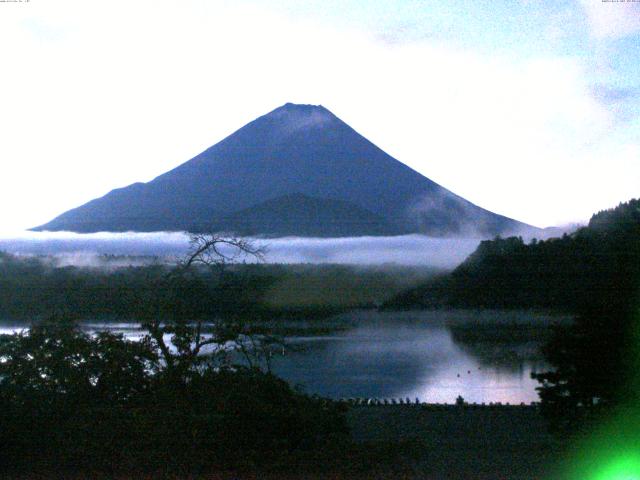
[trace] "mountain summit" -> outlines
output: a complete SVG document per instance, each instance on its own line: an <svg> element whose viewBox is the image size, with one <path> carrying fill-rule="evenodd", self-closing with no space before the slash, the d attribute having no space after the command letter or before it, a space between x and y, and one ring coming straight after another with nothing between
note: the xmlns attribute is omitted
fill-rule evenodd
<svg viewBox="0 0 640 480"><path fill-rule="evenodd" d="M248 235L350 236L355 235L387 235L417 233L439 236L473 235L492 236L531 227L481 208L454 194L388 155L322 106L302 105L287 103L250 123L187 162L147 183L137 183L113 191L63 214L34 230L89 232L106 231L222 231Z"/></svg>

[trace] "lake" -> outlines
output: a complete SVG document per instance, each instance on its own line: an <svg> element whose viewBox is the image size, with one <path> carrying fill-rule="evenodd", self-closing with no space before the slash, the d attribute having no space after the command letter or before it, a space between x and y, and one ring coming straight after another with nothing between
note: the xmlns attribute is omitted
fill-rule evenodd
<svg viewBox="0 0 640 480"><path fill-rule="evenodd" d="M468 402L527 403L538 400L535 381L530 378L530 373L547 369L537 349L547 337L551 323L567 322L566 318L531 312L448 311L402 312L354 312L331 319L330 324L340 328L328 334L313 334L313 328L318 322L294 322L299 330L309 325L309 334L298 334L286 337L289 344L301 348L273 358L273 372L295 385L300 385L307 393L336 398L363 397L386 399L410 398L432 403L453 403L459 394ZM107 329L123 333L131 339L139 335L134 323L88 324L89 329ZM3 325L0 334L15 331L21 325Z"/></svg>

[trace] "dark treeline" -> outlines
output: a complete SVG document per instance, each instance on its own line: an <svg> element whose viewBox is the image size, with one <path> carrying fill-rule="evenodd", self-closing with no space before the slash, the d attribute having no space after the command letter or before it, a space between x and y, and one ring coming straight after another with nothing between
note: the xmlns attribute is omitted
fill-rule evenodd
<svg viewBox="0 0 640 480"><path fill-rule="evenodd" d="M227 265L223 268L193 268L197 273L182 281L179 293L175 292L176 285L171 286L172 292L167 291L166 276L174 267L160 264L119 268L52 267L48 258L20 257L0 252L0 320L30 321L35 318L44 318L52 312L63 313L78 319L135 320L148 309L150 299L154 299L158 309L171 316L221 317L240 314L251 315L253 319L297 317L323 317L351 308L360 308L378 305L406 287L424 280L432 272L427 269L407 269L376 267L366 268L332 265L278 265L256 264Z"/></svg>
<svg viewBox="0 0 640 480"><path fill-rule="evenodd" d="M532 240L528 245L519 237L482 241L477 250L452 272L433 279L425 284L402 293L386 303L384 307L404 309L445 306L501 308L548 308L577 313L585 305L591 304L594 298L606 298L608 303L627 298L640 269L640 201L633 200L616 208L595 214L587 226L570 235L543 241Z"/></svg>

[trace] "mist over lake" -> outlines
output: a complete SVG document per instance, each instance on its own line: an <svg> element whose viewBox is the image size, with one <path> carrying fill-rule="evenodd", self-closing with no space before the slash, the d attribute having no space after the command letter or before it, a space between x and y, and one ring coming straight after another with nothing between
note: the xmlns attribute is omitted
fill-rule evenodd
<svg viewBox="0 0 640 480"><path fill-rule="evenodd" d="M421 265L442 268L453 268L473 252L480 242L479 238L435 238L416 234L410 235L382 237L307 238L295 237L253 239L256 245L266 247L267 253L265 259L267 263L326 263L368 265L393 264L402 265ZM19 232L11 234L0 234L0 251L23 255L54 255L62 257L67 265L90 266L96 263L96 255L156 256L174 259L185 254L189 247L189 237L186 233L169 232L139 233L135 232L79 234L70 232Z"/></svg>

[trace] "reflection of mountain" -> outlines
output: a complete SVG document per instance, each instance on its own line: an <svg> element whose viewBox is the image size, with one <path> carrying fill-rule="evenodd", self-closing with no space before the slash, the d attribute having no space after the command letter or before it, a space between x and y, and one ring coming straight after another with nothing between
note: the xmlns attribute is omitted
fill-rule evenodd
<svg viewBox="0 0 640 480"><path fill-rule="evenodd" d="M187 162L147 183L137 183L121 188L61 215L37 230L89 232L104 231L219 230L250 234L340 236L405 234L418 232L439 236L470 234L489 236L531 227L481 208L456 195L389 156L321 106L287 104L254 121Z"/></svg>
<svg viewBox="0 0 640 480"><path fill-rule="evenodd" d="M486 346L481 343L478 351L474 342L469 345L456 341L444 324L451 312L439 311L417 315L377 314L362 312L349 317L357 320L358 327L335 335L333 339L307 340L305 351L275 359L273 366L276 373L291 382L303 384L308 392L336 398L346 397L407 398L413 400L417 397L424 401L453 403L460 393L469 401L529 402L538 399L534 388L538 384L530 378L531 362L517 358L503 359L504 363L488 362L485 369Z"/></svg>
<svg viewBox="0 0 640 480"><path fill-rule="evenodd" d="M415 386L436 374L437 370L446 364L452 353L449 349L451 342L447 333L441 329L413 329L409 330L398 324L399 333L391 328L357 328L341 334L332 340L310 341L305 344L305 351L285 358L275 359L274 370L281 376L290 382L304 384L306 391L335 398L350 397L365 397L386 398L397 397L399 393Z"/></svg>
<svg viewBox="0 0 640 480"><path fill-rule="evenodd" d="M454 343L464 351L475 358L483 365L500 371L513 372L522 372L525 363L541 366L543 359L540 348L551 335L551 328L538 325L491 325L471 324L469 325L453 325L449 327Z"/></svg>
<svg viewBox="0 0 640 480"><path fill-rule="evenodd" d="M453 336L454 341L459 348L467 354L471 356L481 364L483 368L487 368L498 372L522 374L525 368L535 367L538 371L545 365L540 350L541 344L537 342L517 343L500 343L482 342L464 343Z"/></svg>

